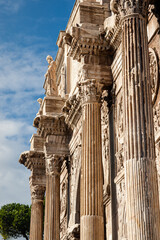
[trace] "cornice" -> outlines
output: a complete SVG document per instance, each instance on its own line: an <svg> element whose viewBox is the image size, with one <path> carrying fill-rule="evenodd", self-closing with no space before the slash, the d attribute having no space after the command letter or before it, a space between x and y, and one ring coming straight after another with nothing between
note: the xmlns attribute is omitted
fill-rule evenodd
<svg viewBox="0 0 160 240"><path fill-rule="evenodd" d="M71 46L70 47L68 51L68 56L72 57L78 61L80 61L82 56L89 54L92 55L106 55L108 51L108 45L106 41L102 38L99 31L92 29L93 30L86 29L79 27L72 27L72 32L70 36L70 42L67 43Z"/></svg>
<svg viewBox="0 0 160 240"><path fill-rule="evenodd" d="M43 171L45 168L45 156L43 152L31 151L25 151L27 152L23 152L20 157L19 162L29 169L31 170L31 171L36 169L41 170Z"/></svg>
<svg viewBox="0 0 160 240"><path fill-rule="evenodd" d="M61 114L54 116L51 115L51 116L48 115L47 117L46 115L38 116L34 119L34 127L38 128L37 129L38 135L40 135L42 137L46 138L47 135L64 135L68 134L68 130L67 125L66 125L64 116Z"/></svg>

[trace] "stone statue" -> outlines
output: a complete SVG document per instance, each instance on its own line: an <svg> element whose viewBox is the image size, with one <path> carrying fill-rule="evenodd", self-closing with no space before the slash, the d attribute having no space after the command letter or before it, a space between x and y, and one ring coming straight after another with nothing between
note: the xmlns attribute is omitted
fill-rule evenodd
<svg viewBox="0 0 160 240"><path fill-rule="evenodd" d="M115 0L111 0L110 3L110 9L112 13L117 14L118 14L118 10L117 1Z"/></svg>
<svg viewBox="0 0 160 240"><path fill-rule="evenodd" d="M57 96L57 92L56 79L56 64L52 57L48 55L46 59L49 65L48 64L48 69L45 75L45 79L44 88L46 90L45 94L48 96Z"/></svg>

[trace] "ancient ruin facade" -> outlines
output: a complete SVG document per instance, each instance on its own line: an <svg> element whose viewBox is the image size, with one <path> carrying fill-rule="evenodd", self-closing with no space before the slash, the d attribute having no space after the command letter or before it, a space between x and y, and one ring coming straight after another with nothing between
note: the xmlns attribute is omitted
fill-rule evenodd
<svg viewBox="0 0 160 240"><path fill-rule="evenodd" d="M40 107L33 124L37 131L32 137L30 150L21 154L19 162L31 170L30 184L32 204L31 217L30 240L59 240L160 240L160 120L160 91L159 87L160 65L160 5L157 0L77 0L74 6L65 31L60 31L57 42L59 48L55 61L51 56L47 56L48 66L44 83L45 95L44 99L38 99ZM43 227L43 202L45 196L44 230Z"/></svg>

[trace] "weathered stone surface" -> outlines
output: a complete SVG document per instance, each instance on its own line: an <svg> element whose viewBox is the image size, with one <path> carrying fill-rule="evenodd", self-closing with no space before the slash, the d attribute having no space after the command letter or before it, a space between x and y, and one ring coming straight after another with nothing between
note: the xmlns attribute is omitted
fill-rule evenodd
<svg viewBox="0 0 160 240"><path fill-rule="evenodd" d="M30 183L32 204L30 240L42 240L42 226L43 216L42 207L44 195L46 190L44 232L44 240L51 240L159 240L160 235L160 102L159 75L160 63L160 46L158 1L124 0L76 0L65 31L60 31L57 42L59 48L55 60L50 56L46 57L49 64L45 77L44 87L46 96L42 99L38 99L40 108L34 120L34 125L37 129L37 133L32 135L30 151L22 153L19 161L31 171Z"/></svg>

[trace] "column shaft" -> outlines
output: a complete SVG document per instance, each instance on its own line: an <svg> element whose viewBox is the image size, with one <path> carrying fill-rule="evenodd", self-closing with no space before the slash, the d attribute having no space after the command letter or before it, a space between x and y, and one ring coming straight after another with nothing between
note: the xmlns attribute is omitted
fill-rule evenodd
<svg viewBox="0 0 160 240"><path fill-rule="evenodd" d="M43 236L43 203L44 199L45 187L43 187L39 185L33 185L31 180L31 195L32 199L31 214L30 231L30 240L42 240ZM31 179L32 181L32 178Z"/></svg>
<svg viewBox="0 0 160 240"><path fill-rule="evenodd" d="M53 157L52 159L49 159L50 163L48 163L49 167L48 172L47 170L46 185L46 198L45 215L44 240L59 240L60 238L60 160L57 158Z"/></svg>
<svg viewBox="0 0 160 240"><path fill-rule="evenodd" d="M84 102L82 108L82 155L81 178L81 195L80 199L81 219L80 236L81 240L104 240L104 230L103 207L103 185L102 162L102 158L101 135L101 113L100 109L101 105L98 101L91 101L89 102Z"/></svg>
<svg viewBox="0 0 160 240"><path fill-rule="evenodd" d="M157 175L155 161L155 155L153 121L152 109L151 90L149 74L148 43L146 21L140 14L130 14L132 15L125 16L123 20L123 34L122 38L123 52L123 80L124 102L124 120L125 142L125 168L126 190L127 214L128 236L128 240L158 240L160 236L160 219L158 194Z"/></svg>
<svg viewBox="0 0 160 240"><path fill-rule="evenodd" d="M37 200L32 202L31 212L31 216L30 231L30 240L42 240L43 232L43 201L37 201Z"/></svg>

